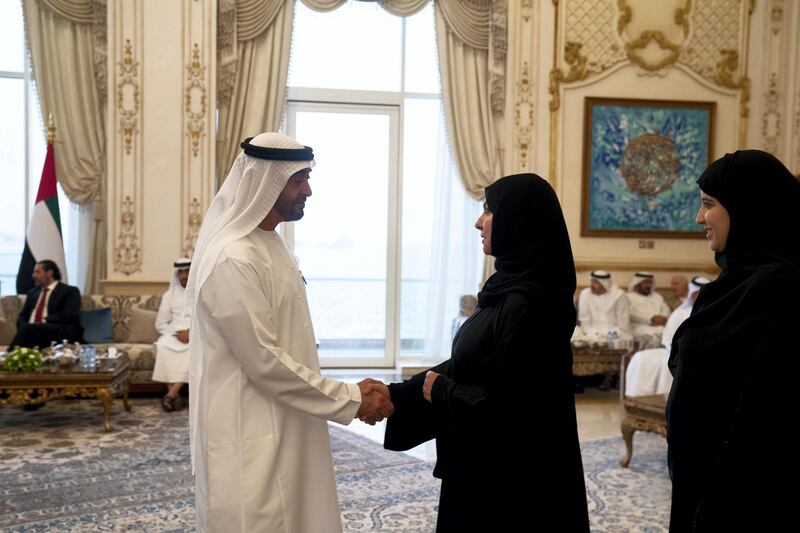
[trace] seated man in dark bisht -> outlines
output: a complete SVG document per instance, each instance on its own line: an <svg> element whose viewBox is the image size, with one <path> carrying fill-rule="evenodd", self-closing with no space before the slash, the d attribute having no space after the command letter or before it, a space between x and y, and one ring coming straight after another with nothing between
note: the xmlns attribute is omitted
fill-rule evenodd
<svg viewBox="0 0 800 533"><path fill-rule="evenodd" d="M35 286L29 293L17 321L17 333L9 346L34 347L45 347L50 345L51 341L61 341L65 339L70 342L82 341L83 329L79 321L79 316L81 299L79 289L61 282L61 273L57 264L51 260L43 260L36 263L32 276Z"/></svg>

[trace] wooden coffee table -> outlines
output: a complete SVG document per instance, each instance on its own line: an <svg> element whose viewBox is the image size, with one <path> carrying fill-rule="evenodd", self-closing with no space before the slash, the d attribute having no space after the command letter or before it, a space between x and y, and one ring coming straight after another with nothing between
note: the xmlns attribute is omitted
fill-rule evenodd
<svg viewBox="0 0 800 533"><path fill-rule="evenodd" d="M110 414L111 405L116 396L122 395L124 406L127 412L131 410L128 398L129 360L126 354L122 353L115 359L98 359L96 370L83 370L78 362L68 367L62 367L55 364L44 365L34 372L10 372L0 371L0 405L33 405L42 404L50 400L66 397L96 398L102 402L104 426L106 431L111 431Z"/></svg>
<svg viewBox="0 0 800 533"><path fill-rule="evenodd" d="M618 375L620 370L620 359L621 355L629 351L629 349L614 349L605 347L591 346L572 347L573 359L573 376L583 376L601 374L605 377L600 390L609 390L612 384L612 380L613 376Z"/></svg>

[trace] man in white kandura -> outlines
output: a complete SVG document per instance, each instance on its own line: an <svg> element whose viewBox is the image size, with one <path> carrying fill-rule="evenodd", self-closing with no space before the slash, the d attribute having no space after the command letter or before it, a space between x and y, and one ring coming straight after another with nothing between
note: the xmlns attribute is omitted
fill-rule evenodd
<svg viewBox="0 0 800 533"><path fill-rule="evenodd" d="M356 416L370 424L391 414L393 406L368 380L352 385L320 375L320 368L303 279L293 257L275 229L280 222L299 220L311 191L309 181L314 152L291 138L275 133L264 133L241 143L243 149L209 208L199 234L187 291L193 311L190 376L190 429L198 532L264 532L321 533L342 531L327 423L328 419L346 425Z"/></svg>
<svg viewBox="0 0 800 533"><path fill-rule="evenodd" d="M680 306L671 313L664 328L661 339L661 347L639 351L633 355L626 371L626 377L625 392L626 396L644 396L669 393L673 378L667 366L670 353L671 343L675 333L684 320L690 316L693 304L697 297L702 286L710 282L706 277L694 277L689 285L688 294Z"/></svg>
<svg viewBox="0 0 800 533"><path fill-rule="evenodd" d="M610 272L597 270L590 274L590 286L581 291L578 305L580 326L586 334L598 333L604 336L608 331L616 330L623 333L628 331L630 322L628 304L623 291L613 284Z"/></svg>
<svg viewBox="0 0 800 533"><path fill-rule="evenodd" d="M642 347L657 345L671 311L660 293L655 291L655 276L648 272L636 272L630 281L627 294L632 334L640 343Z"/></svg>
<svg viewBox="0 0 800 533"><path fill-rule="evenodd" d="M169 384L168 392L162 400L162 406L165 411L181 410L184 406L183 400L179 395L179 391L189 379L189 331L191 323L191 310L187 305L185 288L188 282L191 259L182 258L174 262L168 291L163 295L156 319L156 329L161 335L156 342L156 360L152 380Z"/></svg>

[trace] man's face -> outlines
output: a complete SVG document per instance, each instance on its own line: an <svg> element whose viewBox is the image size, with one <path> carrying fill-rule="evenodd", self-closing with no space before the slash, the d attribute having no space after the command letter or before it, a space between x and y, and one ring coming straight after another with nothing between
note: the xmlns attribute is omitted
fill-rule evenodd
<svg viewBox="0 0 800 533"><path fill-rule="evenodd" d="M636 292L646 296L652 292L653 282L652 280L647 279L642 281L637 285L635 287Z"/></svg>
<svg viewBox="0 0 800 533"><path fill-rule="evenodd" d="M187 284L189 277L189 268L184 268L177 270L177 276L181 286L185 288Z"/></svg>
<svg viewBox="0 0 800 533"><path fill-rule="evenodd" d="M671 280L671 288L677 297L684 298L688 293L688 281L685 277L681 276L674 276Z"/></svg>
<svg viewBox="0 0 800 533"><path fill-rule="evenodd" d="M32 276L34 283L37 287L48 286L53 280L53 275L52 271L48 271L43 268L42 264L37 263L33 271Z"/></svg>
<svg viewBox="0 0 800 533"><path fill-rule="evenodd" d="M601 295L606 293L607 291L605 287L598 280L594 279L590 279L590 288L592 293L596 295Z"/></svg>
<svg viewBox="0 0 800 533"><path fill-rule="evenodd" d="M313 194L309 184L310 173L311 169L306 168L296 173L291 176L278 198L273 208L276 211L283 221L295 221L301 219L304 215L305 199Z"/></svg>

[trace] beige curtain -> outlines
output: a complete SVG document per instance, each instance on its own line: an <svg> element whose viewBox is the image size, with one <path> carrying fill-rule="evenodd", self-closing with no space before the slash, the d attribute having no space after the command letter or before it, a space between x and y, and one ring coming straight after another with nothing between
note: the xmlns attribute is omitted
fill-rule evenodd
<svg viewBox="0 0 800 533"><path fill-rule="evenodd" d="M503 111L505 46L505 15L504 4L487 0L467 0L463 2L436 1L435 8L437 42L444 108L453 155L466 191L475 199L483 198L483 189L502 175L502 150L496 130Z"/></svg>
<svg viewBox="0 0 800 533"><path fill-rule="evenodd" d="M218 95L219 125L217 137L217 174L221 183L225 178L240 149L239 144L246 137L256 135L264 131L276 131L280 125L285 104L293 18L293 0L237 0L220 0L218 7Z"/></svg>
<svg viewBox="0 0 800 533"><path fill-rule="evenodd" d="M409 16L414 14L424 8L431 0L378 0L379 5L385 10L390 13L397 16ZM300 0L307 6L316 11L323 12L332 11L345 4L348 0Z"/></svg>
<svg viewBox="0 0 800 533"><path fill-rule="evenodd" d="M102 204L105 164L104 102L105 96L105 0L22 0L26 35L42 114L45 118L52 113L57 126L56 143L54 149L58 179L71 202L83 205L93 204L95 216L91 241L94 245L85 287L88 292L99 292L98 282L105 274L105 226Z"/></svg>

